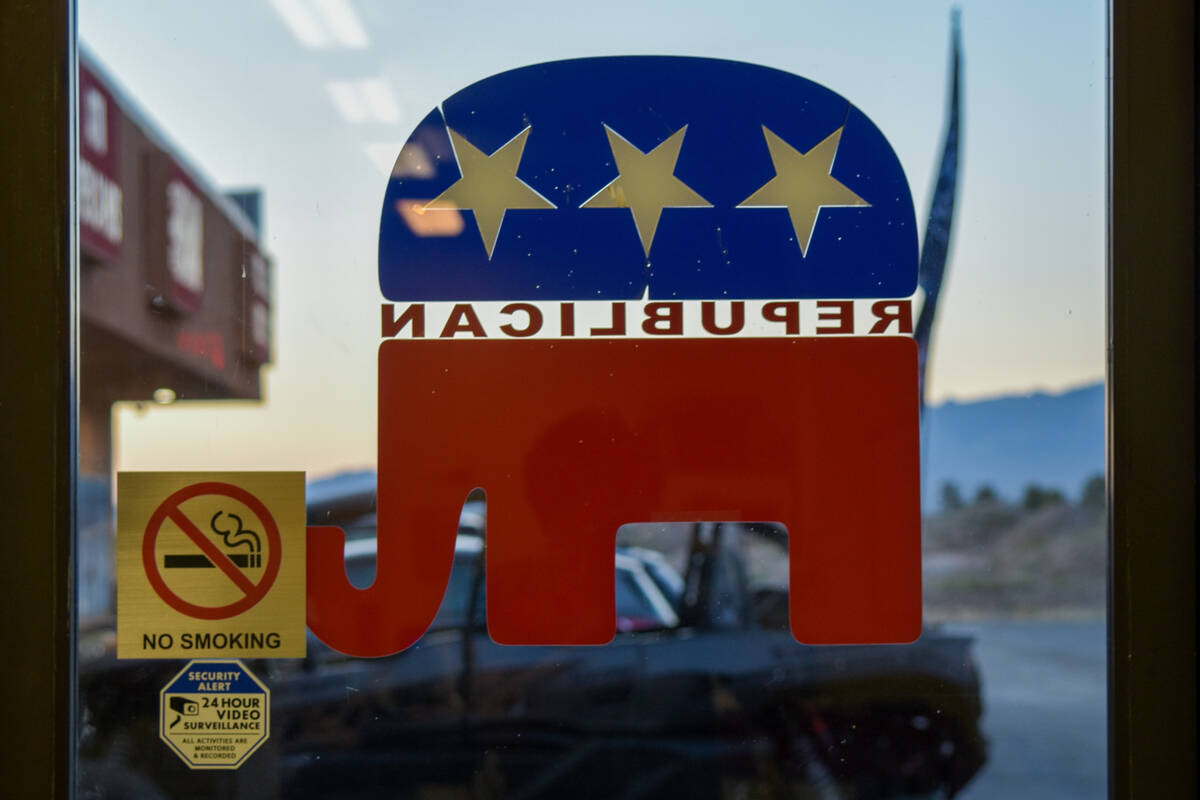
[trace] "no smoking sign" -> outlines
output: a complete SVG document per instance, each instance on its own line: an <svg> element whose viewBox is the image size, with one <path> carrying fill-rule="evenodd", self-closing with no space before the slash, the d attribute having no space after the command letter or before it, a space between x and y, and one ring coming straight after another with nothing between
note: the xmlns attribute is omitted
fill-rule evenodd
<svg viewBox="0 0 1200 800"><path fill-rule="evenodd" d="M196 473L127 473L118 474L118 658L267 657L304 657L306 650L305 617L305 521L304 476L301 472Z"/></svg>

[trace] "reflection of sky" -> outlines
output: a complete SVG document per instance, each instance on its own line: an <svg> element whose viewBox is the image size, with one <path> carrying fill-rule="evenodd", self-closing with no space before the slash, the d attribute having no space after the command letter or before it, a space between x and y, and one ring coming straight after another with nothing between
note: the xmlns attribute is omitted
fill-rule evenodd
<svg viewBox="0 0 1200 800"><path fill-rule="evenodd" d="M941 137L949 15L947 2L802 3L630 2L393 3L386 0L266 0L243 3L153 3L146 0L80 0L80 38L177 145L221 187L253 185L264 187L267 248L276 260L275 365L264 372L267 406L230 407L201 421L184 406L119 414L119 467L291 467L317 472L374 461L375 385L379 293L375 271L379 213L387 169L415 124L447 95L480 78L522 64L585 55L644 53L703 55L756 62L793 72L826 84L865 111L890 139L908 174L922 225ZM1074 385L1103 375L1103 233L1104 7L1102 2L963 4L966 78L963 191L929 381L934 400ZM155 444L170 439L190 455L184 464Z"/></svg>

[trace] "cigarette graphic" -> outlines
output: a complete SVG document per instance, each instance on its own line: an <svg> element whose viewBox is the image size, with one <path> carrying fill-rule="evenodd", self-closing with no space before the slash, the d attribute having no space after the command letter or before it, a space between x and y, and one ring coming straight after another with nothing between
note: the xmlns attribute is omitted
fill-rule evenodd
<svg viewBox="0 0 1200 800"><path fill-rule="evenodd" d="M219 510L210 521L210 527L214 533L221 537L226 547L231 548L249 547L250 553L226 553L227 557L239 568L258 568L262 567L261 541L257 532L244 528L240 516ZM166 554L164 558L164 568L215 568L212 562L205 554ZM236 529L221 529L217 523L222 515L229 517L236 523Z"/></svg>
<svg viewBox="0 0 1200 800"><path fill-rule="evenodd" d="M166 554L164 558L164 568L214 568L214 565L205 554ZM227 557L237 566L244 569L261 566L261 556L256 554L234 553L226 553Z"/></svg>

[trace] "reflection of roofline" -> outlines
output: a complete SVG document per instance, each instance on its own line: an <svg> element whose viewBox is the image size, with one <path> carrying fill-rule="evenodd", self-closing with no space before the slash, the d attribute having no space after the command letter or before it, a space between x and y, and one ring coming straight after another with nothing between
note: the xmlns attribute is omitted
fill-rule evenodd
<svg viewBox="0 0 1200 800"><path fill-rule="evenodd" d="M306 503L310 524L345 524L374 525L378 480L376 471L371 469L341 472L308 481L306 488ZM486 523L483 500L465 500L459 520L459 526L482 530Z"/></svg>
<svg viewBox="0 0 1200 800"><path fill-rule="evenodd" d="M351 501L373 506L377 489L377 475L374 469L343 472L309 481L306 487L306 503L310 508L328 505L334 503L341 504Z"/></svg>
<svg viewBox="0 0 1200 800"><path fill-rule="evenodd" d="M313 518L313 514L337 514L336 524L344 524L353 519L373 525L374 520L378 483L378 475L375 469L363 469L336 473L309 481L306 486L306 501L310 525L332 524L319 517ZM743 532L766 540L788 549L788 532L775 521L742 522L735 522ZM460 514L460 524L482 529L486 523L485 501L473 500L465 502ZM634 557L638 548L622 547ZM652 523L690 525L697 523L680 521L673 523Z"/></svg>
<svg viewBox="0 0 1200 800"><path fill-rule="evenodd" d="M139 105L113 77L109 70L80 42L79 47L79 63L97 75L103 82L127 119L139 127L149 141L168 155L185 172L195 185L230 221L243 236L260 246L259 232L244 211L215 188L215 183L171 142L169 138Z"/></svg>
<svg viewBox="0 0 1200 800"><path fill-rule="evenodd" d="M348 559L372 556L377 554L377 538L373 537L365 539L358 539L346 542L344 548L344 557ZM455 553L481 553L483 548L483 540L478 536L472 535L458 534L456 538Z"/></svg>

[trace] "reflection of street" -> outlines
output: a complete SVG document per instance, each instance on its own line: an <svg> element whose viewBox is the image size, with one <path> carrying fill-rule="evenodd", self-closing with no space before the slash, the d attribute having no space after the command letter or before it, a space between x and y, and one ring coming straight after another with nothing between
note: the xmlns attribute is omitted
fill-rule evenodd
<svg viewBox="0 0 1200 800"><path fill-rule="evenodd" d="M1084 622L1051 622L989 621L954 627L974 637L982 676L984 699L983 729L990 742L989 761L959 797L963 800L1068 800L1106 797L1106 687L1105 624L1101 620Z"/></svg>

